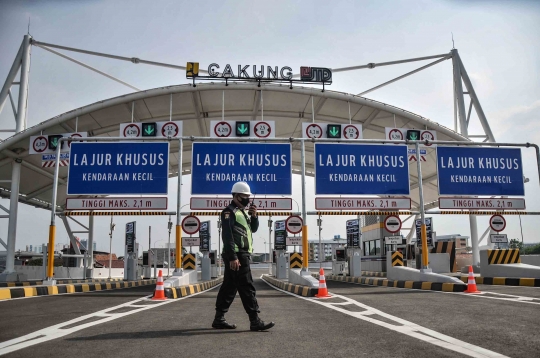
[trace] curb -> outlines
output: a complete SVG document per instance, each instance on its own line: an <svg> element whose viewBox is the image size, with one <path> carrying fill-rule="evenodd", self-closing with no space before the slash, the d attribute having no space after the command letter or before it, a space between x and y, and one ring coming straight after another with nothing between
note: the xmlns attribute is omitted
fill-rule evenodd
<svg viewBox="0 0 540 358"><path fill-rule="evenodd" d="M468 286L464 284L444 283L420 281L401 281L376 278L363 278L346 276L342 276L328 275L330 276L325 276L326 280L339 281L343 282L364 284L368 285L385 287L389 287L413 289L426 290L450 292L464 292ZM319 274L314 274L313 276L318 278Z"/></svg>
<svg viewBox="0 0 540 358"><path fill-rule="evenodd" d="M175 299L180 298L198 293L216 286L223 282L223 276L213 280L195 284L177 287L171 287L165 288L165 296L169 299Z"/></svg>
<svg viewBox="0 0 540 358"><path fill-rule="evenodd" d="M124 280L122 279L85 279L87 280L81 279L69 279L67 280L57 280L57 284L64 284L87 283L98 283L115 282L119 282ZM13 287L39 286L43 285L43 281L37 280L39 281L34 281L12 282L0 282L0 288Z"/></svg>
<svg viewBox="0 0 540 358"><path fill-rule="evenodd" d="M318 288L308 287L310 286L297 285L289 283L284 282L267 275L263 275L263 280L279 288L292 293L298 295L306 297L314 297L318 292Z"/></svg>
<svg viewBox="0 0 540 358"><path fill-rule="evenodd" d="M476 284L496 285L519 286L540 287L540 278L518 278L496 277L482 277L478 276L480 277L475 277ZM461 276L460 279L467 284L468 280L468 276Z"/></svg>
<svg viewBox="0 0 540 358"><path fill-rule="evenodd" d="M149 285L157 283L155 279L150 280L128 281L119 282L93 283L68 284L64 285L52 286L26 287L14 287L0 288L0 300L7 300L17 298L53 295L78 293L99 291L116 289L129 288Z"/></svg>

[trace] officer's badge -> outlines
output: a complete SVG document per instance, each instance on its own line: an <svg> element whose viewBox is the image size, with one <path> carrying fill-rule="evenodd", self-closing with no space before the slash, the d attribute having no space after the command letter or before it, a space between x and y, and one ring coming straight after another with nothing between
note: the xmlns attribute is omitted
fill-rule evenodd
<svg viewBox="0 0 540 358"><path fill-rule="evenodd" d="M230 213L229 212L225 212L224 215L224 219L229 219Z"/></svg>

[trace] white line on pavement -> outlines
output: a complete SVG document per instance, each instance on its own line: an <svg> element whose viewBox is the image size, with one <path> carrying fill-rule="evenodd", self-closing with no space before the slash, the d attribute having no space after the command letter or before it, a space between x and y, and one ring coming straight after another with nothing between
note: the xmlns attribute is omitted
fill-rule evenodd
<svg viewBox="0 0 540 358"><path fill-rule="evenodd" d="M503 355L459 340L389 314L351 299L345 296L331 294L333 298L339 298L353 305L363 308L366 311L358 312L353 312L342 308L335 304L327 302L322 299L303 297L278 288L263 279L263 281L271 287L279 291L304 300L315 303L348 315L415 338L434 345L475 358L507 357ZM401 325L396 325L384 322L368 316L376 314L393 321Z"/></svg>
<svg viewBox="0 0 540 358"><path fill-rule="evenodd" d="M5 342L0 342L0 355L2 355L58 338L71 334L80 330L121 318L129 315L182 300L204 293L219 286L218 285L207 290L184 297L176 299L172 299L145 306L136 305L142 301L147 301L151 295L134 300L117 306L111 307L58 324L34 332ZM133 307L134 309L130 311L121 313L111 313L109 312L126 307ZM88 320L99 316L100 319L86 323L81 323ZM64 328L75 324L81 322L80 324L70 328Z"/></svg>

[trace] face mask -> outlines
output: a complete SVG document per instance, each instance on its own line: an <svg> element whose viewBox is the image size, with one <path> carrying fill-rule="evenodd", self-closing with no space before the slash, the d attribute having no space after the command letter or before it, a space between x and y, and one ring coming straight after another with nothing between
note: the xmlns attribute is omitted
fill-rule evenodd
<svg viewBox="0 0 540 358"><path fill-rule="evenodd" d="M248 198L245 198L239 197L238 200L241 205L245 207L246 206L248 205L250 200L248 196Z"/></svg>

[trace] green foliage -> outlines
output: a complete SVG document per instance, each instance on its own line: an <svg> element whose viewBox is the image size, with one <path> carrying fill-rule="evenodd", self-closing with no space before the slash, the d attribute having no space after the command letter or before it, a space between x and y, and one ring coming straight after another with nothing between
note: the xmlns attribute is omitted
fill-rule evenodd
<svg viewBox="0 0 540 358"><path fill-rule="evenodd" d="M538 244L536 245L531 247L527 247L523 250L523 254L527 255L531 255L540 254L540 244Z"/></svg>
<svg viewBox="0 0 540 358"><path fill-rule="evenodd" d="M509 243L509 247L513 249L519 249L521 251L523 249L523 245L521 241L517 239L511 239Z"/></svg>

